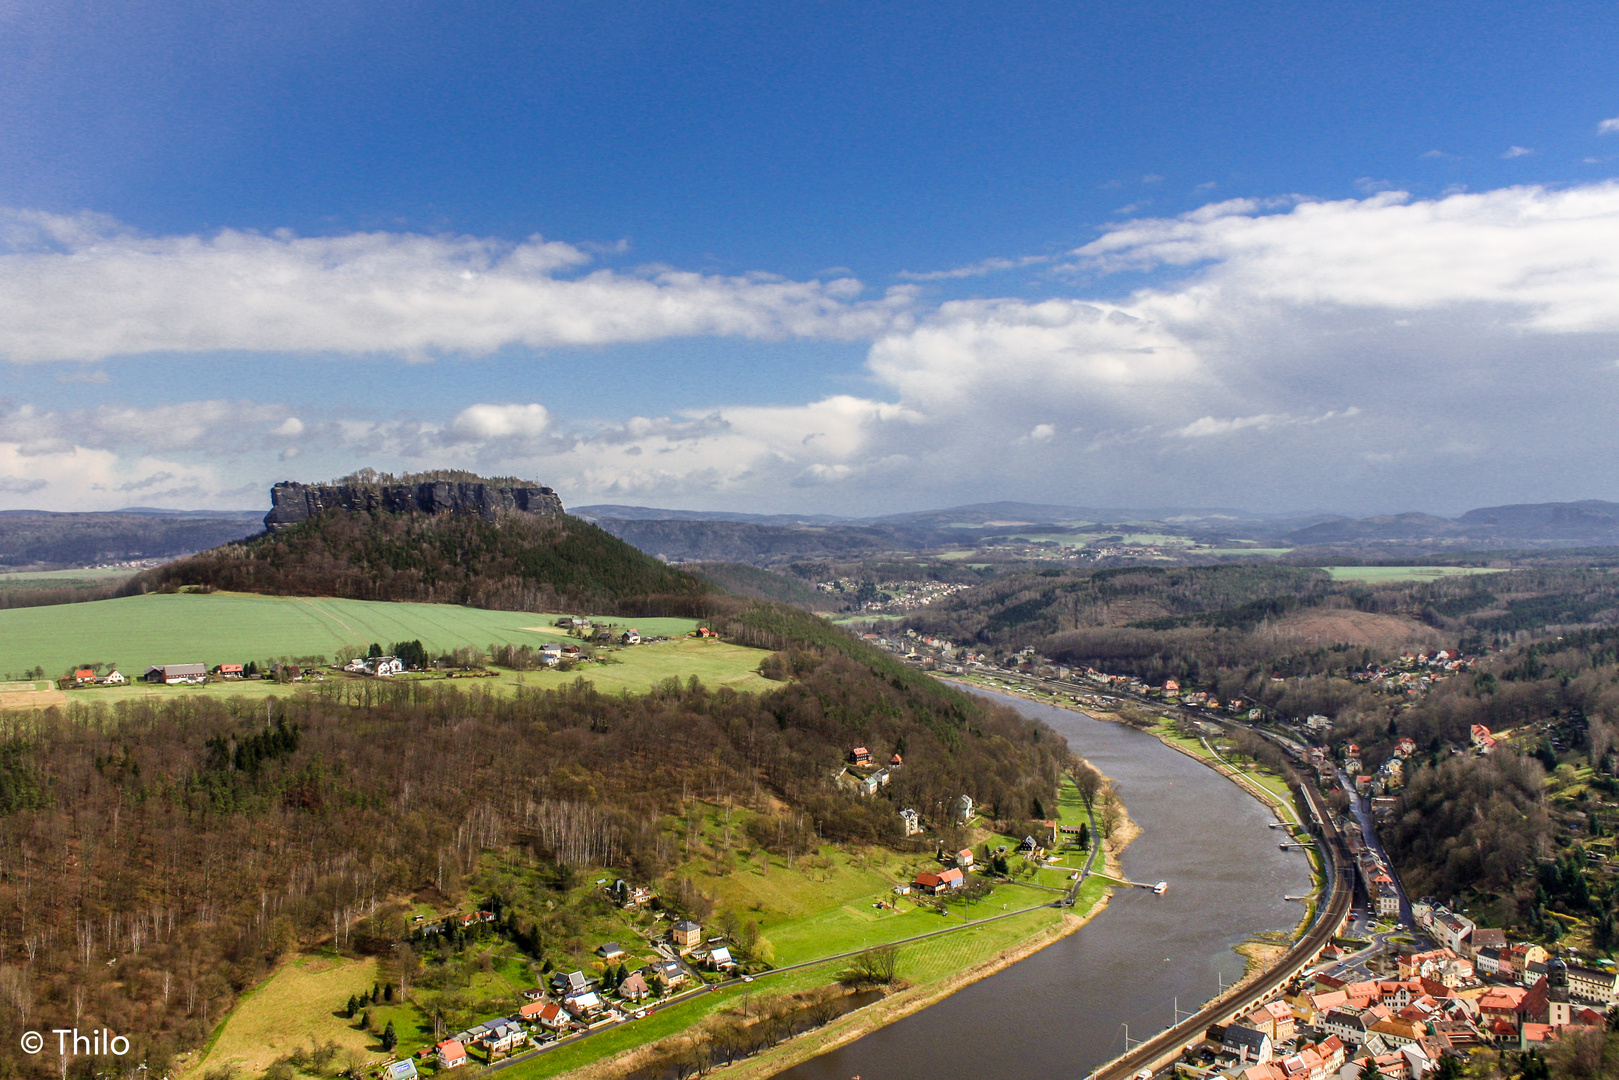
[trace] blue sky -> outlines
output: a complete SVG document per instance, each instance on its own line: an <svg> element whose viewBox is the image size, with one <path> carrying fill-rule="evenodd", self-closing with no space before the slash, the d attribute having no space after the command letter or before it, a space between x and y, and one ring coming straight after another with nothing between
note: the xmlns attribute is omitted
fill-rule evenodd
<svg viewBox="0 0 1619 1080"><path fill-rule="evenodd" d="M521 473L555 485L568 502L877 513L984 499L1372 512L1618 495L1610 421L1619 384L1619 11L1610 4L652 4L8 3L0 20L0 507L259 506L272 479L448 465Z"/></svg>

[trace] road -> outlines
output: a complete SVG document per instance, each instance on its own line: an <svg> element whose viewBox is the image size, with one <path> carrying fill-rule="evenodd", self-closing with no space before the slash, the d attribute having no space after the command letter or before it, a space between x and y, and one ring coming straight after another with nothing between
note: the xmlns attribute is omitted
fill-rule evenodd
<svg viewBox="0 0 1619 1080"><path fill-rule="evenodd" d="M1351 794L1351 807L1360 825L1363 838L1373 849L1382 861L1394 883L1400 906L1400 921L1407 926L1415 926L1416 922L1407 893L1383 847L1371 813L1368 798L1356 792L1352 780L1340 769L1337 775L1345 791Z"/></svg>
<svg viewBox="0 0 1619 1080"><path fill-rule="evenodd" d="M902 946L998 921L1043 908L1066 908L1072 905L1084 883L1093 874L1093 866L1101 844L1092 842L1085 862L1076 881L1064 893L1063 899L1049 903L1033 905L907 937L882 945ZM789 972L855 958L867 951L867 947L775 968L746 979L739 977L701 986L655 1004L658 1009L666 1009L704 995L750 982L758 982ZM493 1064L486 1071L495 1072L534 1058L563 1046L570 1045L603 1031L613 1030L634 1020L631 1016L621 1020L572 1034ZM1094 808L1087 808L1091 824L1091 837L1098 836Z"/></svg>

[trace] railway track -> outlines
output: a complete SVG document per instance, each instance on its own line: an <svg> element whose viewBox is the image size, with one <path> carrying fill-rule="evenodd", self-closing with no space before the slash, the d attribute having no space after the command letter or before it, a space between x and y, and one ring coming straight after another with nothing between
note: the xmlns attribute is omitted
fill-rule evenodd
<svg viewBox="0 0 1619 1080"><path fill-rule="evenodd" d="M1313 962L1335 934L1350 909L1354 885L1354 868L1327 806L1313 783L1306 783L1301 787L1330 859L1332 890L1315 923L1272 969L1253 982L1235 987L1184 1021L1148 1039L1093 1071L1087 1080L1128 1080L1144 1069L1155 1071L1201 1041L1208 1027L1219 1024L1271 998L1304 967Z"/></svg>

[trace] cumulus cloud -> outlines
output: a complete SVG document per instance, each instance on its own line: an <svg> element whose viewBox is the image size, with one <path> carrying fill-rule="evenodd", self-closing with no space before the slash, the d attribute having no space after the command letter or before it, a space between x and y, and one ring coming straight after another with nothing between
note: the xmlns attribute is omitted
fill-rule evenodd
<svg viewBox="0 0 1619 1080"><path fill-rule="evenodd" d="M1083 265L1099 271L1206 266L1203 277L1177 294L1198 301L1214 290L1228 296L1312 306L1346 306L1420 310L1467 303L1504 305L1522 322L1544 330L1619 330L1619 307L1611 302L1619 282L1619 184L1607 182L1564 191L1524 186L1413 202L1404 192L1385 192L1360 201L1303 202L1282 213L1264 213L1264 206L1243 200L1217 204L1175 219L1144 219L1121 225L1076 252Z"/></svg>
<svg viewBox="0 0 1619 1080"><path fill-rule="evenodd" d="M479 238L380 233L319 237L225 231L209 236L143 236L99 215L64 216L12 210L0 216L0 355L15 362L90 360L129 354L239 350L355 354L485 354L507 346L597 345L699 335L770 339L793 337L860 339L882 331L912 304L907 289L864 301L862 284L851 278L794 282L763 274L726 277L658 267L635 275L601 269L585 272L592 256L579 247L535 237L517 244Z"/></svg>
<svg viewBox="0 0 1619 1080"><path fill-rule="evenodd" d="M221 478L212 468L141 454L122 456L111 450L70 446L41 452L28 450L0 437L0 492L9 506L54 509L113 508L129 504L130 496L139 494L141 503L171 504L176 500L192 500L222 490Z"/></svg>
<svg viewBox="0 0 1619 1080"><path fill-rule="evenodd" d="M523 404L476 404L461 411L450 424L450 433L464 441L483 441L538 437L546 432L550 419L548 411L539 403Z"/></svg>
<svg viewBox="0 0 1619 1080"><path fill-rule="evenodd" d="M1598 126L1598 134L1608 134L1619 133L1619 116L1601 121Z"/></svg>
<svg viewBox="0 0 1619 1080"><path fill-rule="evenodd" d="M1198 358L1173 332L1143 313L1115 304L1054 300L1033 303L1017 300L949 301L915 327L883 336L872 345L868 363L875 376L896 390L902 400L930 407L959 403L983 393L993 398L1038 391L1062 395L1113 396L1197 376Z"/></svg>
<svg viewBox="0 0 1619 1080"><path fill-rule="evenodd" d="M817 333L856 333L869 341L865 389L796 404L713 407L592 424L560 413L557 403L491 399L385 418L260 402L212 401L54 411L28 406L0 406L0 491L9 505L90 491L73 462L110 502L123 485L146 484L140 501L206 485L225 456L261 462L296 449L305 468L457 466L524 475L555 485L568 500L804 507L797 499L843 510L892 508L896 490L909 506L1010 497L1050 500L1056 490L1106 506L1180 501L1276 508L1438 508L1430 463L1444 463L1447 497L1474 502L1619 494L1588 490L1589 462L1619 451L1607 419L1619 403L1619 183L1554 190L1528 186L1418 200L1393 190L1349 200L1225 200L1181 216L1123 221L1063 258L1088 275L1149 272L1148 285L1109 296L957 299L926 308L915 292L869 305L828 285L743 278L736 295L777 287L813 296ZM531 258L551 268L518 284L538 292L582 282L568 253L537 249ZM103 243L108 226L54 220L46 254ZM683 296L658 270L641 277L609 275L611 287ZM302 240L257 237L279 251ZM434 251L460 241L416 238Z"/></svg>

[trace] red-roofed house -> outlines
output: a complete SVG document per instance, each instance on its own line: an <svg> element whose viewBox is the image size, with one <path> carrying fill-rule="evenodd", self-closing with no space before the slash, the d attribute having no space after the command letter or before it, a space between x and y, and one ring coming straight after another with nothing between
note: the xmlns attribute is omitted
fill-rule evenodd
<svg viewBox="0 0 1619 1080"><path fill-rule="evenodd" d="M448 1069L462 1066L467 1063L467 1054L464 1046L460 1041L453 1039L448 1039L436 1046L439 1067Z"/></svg>
<svg viewBox="0 0 1619 1080"><path fill-rule="evenodd" d="M1471 728L1471 743L1481 753L1489 753L1495 748L1496 742L1488 728L1480 724L1473 724Z"/></svg>

